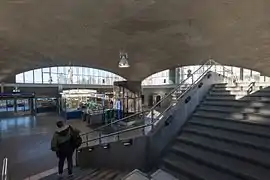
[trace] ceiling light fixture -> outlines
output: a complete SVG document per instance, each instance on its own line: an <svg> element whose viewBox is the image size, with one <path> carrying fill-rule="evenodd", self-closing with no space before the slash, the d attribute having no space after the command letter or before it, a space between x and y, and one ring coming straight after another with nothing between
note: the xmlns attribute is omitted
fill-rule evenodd
<svg viewBox="0 0 270 180"><path fill-rule="evenodd" d="M130 67L129 63L128 62L128 54L124 52L120 52L119 57L120 55L120 62L119 60L118 67L121 68L126 68Z"/></svg>

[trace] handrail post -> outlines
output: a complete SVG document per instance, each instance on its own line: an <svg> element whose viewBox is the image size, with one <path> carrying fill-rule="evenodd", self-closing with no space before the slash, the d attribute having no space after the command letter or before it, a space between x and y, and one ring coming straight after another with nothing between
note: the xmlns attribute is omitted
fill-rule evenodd
<svg viewBox="0 0 270 180"><path fill-rule="evenodd" d="M89 144L88 139L89 141L88 136L89 134L86 134L86 145L88 148L88 142Z"/></svg>
<svg viewBox="0 0 270 180"><path fill-rule="evenodd" d="M101 144L102 143L101 138L101 131L99 131L99 144Z"/></svg>
<svg viewBox="0 0 270 180"><path fill-rule="evenodd" d="M8 159L6 158L4 158L3 161L2 169L1 180L7 180L8 178L8 171L7 173L8 169Z"/></svg>
<svg viewBox="0 0 270 180"><path fill-rule="evenodd" d="M154 123L153 125L154 122L154 109L152 109L151 112L151 125L152 129L151 127L152 130L153 128Z"/></svg>

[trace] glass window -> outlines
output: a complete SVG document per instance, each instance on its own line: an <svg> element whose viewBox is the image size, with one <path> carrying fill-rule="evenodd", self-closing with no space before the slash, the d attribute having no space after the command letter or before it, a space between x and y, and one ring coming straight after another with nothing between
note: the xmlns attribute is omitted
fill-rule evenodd
<svg viewBox="0 0 270 180"><path fill-rule="evenodd" d="M61 73L59 74L58 75L58 80L59 84L67 84L67 76L65 74Z"/></svg>
<svg viewBox="0 0 270 180"><path fill-rule="evenodd" d="M43 71L43 83L46 84L50 83L50 77L49 73L44 73Z"/></svg>
<svg viewBox="0 0 270 180"><path fill-rule="evenodd" d="M249 69L243 69L243 75L244 81L250 81L251 79L251 70Z"/></svg>
<svg viewBox="0 0 270 180"><path fill-rule="evenodd" d="M52 79L51 83L56 84L58 84L58 74L54 73L52 73L51 76L51 81Z"/></svg>
<svg viewBox="0 0 270 180"><path fill-rule="evenodd" d="M78 67L77 66L78 74L82 75L83 74L82 71L83 67Z"/></svg>
<svg viewBox="0 0 270 180"><path fill-rule="evenodd" d="M73 84L78 84L78 75L73 75Z"/></svg>
<svg viewBox="0 0 270 180"><path fill-rule="evenodd" d="M41 69L38 69L34 70L34 83L42 83L42 73Z"/></svg>
<svg viewBox="0 0 270 180"><path fill-rule="evenodd" d="M50 72L50 68L43 68L43 72Z"/></svg>
<svg viewBox="0 0 270 180"><path fill-rule="evenodd" d="M49 84L47 83L59 84L57 83L64 84L99 84L103 85L106 84L110 84L112 85L114 81L120 81L125 80L125 79L113 73L103 70L96 69L92 68L81 67L71 66L61 66L59 67L51 67L39 69L37 69L22 73L16 75L16 82L19 83L42 83ZM163 79L168 77L169 72L170 71L167 70L160 72L153 75L150 77L155 77L155 76L163 78ZM43 83L42 81L43 78ZM166 82L167 84L167 79Z"/></svg>
<svg viewBox="0 0 270 180"><path fill-rule="evenodd" d="M51 67L51 73L53 73L57 74L58 72L58 68L56 67Z"/></svg>
<svg viewBox="0 0 270 180"><path fill-rule="evenodd" d="M0 100L0 112L5 112L7 110L6 103L8 101L4 100Z"/></svg>
<svg viewBox="0 0 270 180"><path fill-rule="evenodd" d="M64 67L58 67L58 71L59 75L60 73L64 73Z"/></svg>
<svg viewBox="0 0 270 180"><path fill-rule="evenodd" d="M28 71L24 73L25 79L25 83L33 83L33 70L29 71Z"/></svg>
<svg viewBox="0 0 270 180"><path fill-rule="evenodd" d="M88 75L86 73L87 71L85 67L83 67L81 68L82 72L82 75Z"/></svg>
<svg viewBox="0 0 270 180"><path fill-rule="evenodd" d="M16 77L16 83L24 83L24 73L19 73L21 74L17 74Z"/></svg>

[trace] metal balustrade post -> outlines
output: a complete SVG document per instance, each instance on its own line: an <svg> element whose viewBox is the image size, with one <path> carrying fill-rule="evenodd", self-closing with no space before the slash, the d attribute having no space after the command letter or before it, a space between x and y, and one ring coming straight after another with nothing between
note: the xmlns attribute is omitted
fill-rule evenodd
<svg viewBox="0 0 270 180"><path fill-rule="evenodd" d="M150 129L153 129L154 123L154 109L152 109L151 112L151 126L152 128Z"/></svg>
<svg viewBox="0 0 270 180"><path fill-rule="evenodd" d="M88 139L89 141L88 135L90 134L86 134L86 145L88 148L88 142L89 144Z"/></svg>
<svg viewBox="0 0 270 180"><path fill-rule="evenodd" d="M102 143L101 138L101 131L99 131L99 144L101 144Z"/></svg>
<svg viewBox="0 0 270 180"><path fill-rule="evenodd" d="M5 158L3 160L1 176L1 180L8 180L8 160L9 159Z"/></svg>

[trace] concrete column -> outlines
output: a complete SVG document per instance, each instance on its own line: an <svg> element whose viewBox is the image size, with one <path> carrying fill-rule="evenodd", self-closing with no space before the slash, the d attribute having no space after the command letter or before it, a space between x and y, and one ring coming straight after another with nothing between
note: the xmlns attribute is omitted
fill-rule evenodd
<svg viewBox="0 0 270 180"><path fill-rule="evenodd" d="M173 69L169 69L169 82L173 83L171 84L176 84L177 83L176 80L176 68L171 68Z"/></svg>
<svg viewBox="0 0 270 180"><path fill-rule="evenodd" d="M240 80L241 80L245 79L243 77L243 70L244 70L241 66L240 71Z"/></svg>
<svg viewBox="0 0 270 180"><path fill-rule="evenodd" d="M180 78L180 72L179 74L180 70L179 68L176 68L175 73L175 84L179 84Z"/></svg>
<svg viewBox="0 0 270 180"><path fill-rule="evenodd" d="M142 90L141 85L141 81L116 81L118 82L114 82L114 87L119 87L118 90L119 88L121 92L115 92L113 93L119 96L119 100L122 102L120 103L122 107L118 107L119 110L122 111L123 115L125 113L129 114L131 112L138 112L142 110L141 98ZM128 94L128 97L124 96L126 97L123 96L128 89L131 92ZM116 88L114 88L114 92L115 90Z"/></svg>
<svg viewBox="0 0 270 180"><path fill-rule="evenodd" d="M1 83L1 93L4 93L4 83Z"/></svg>
<svg viewBox="0 0 270 180"><path fill-rule="evenodd" d="M17 112L17 98L15 96L14 101L14 112Z"/></svg>

